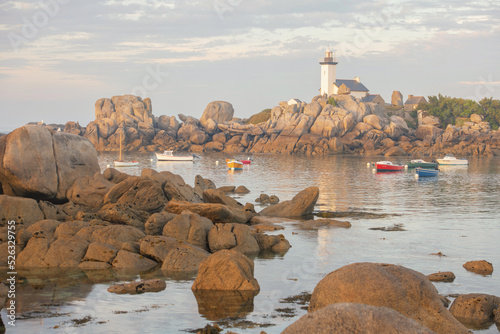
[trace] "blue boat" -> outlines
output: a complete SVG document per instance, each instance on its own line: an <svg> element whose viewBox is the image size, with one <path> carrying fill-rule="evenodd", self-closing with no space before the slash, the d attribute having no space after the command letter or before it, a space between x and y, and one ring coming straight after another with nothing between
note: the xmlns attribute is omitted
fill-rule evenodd
<svg viewBox="0 0 500 334"><path fill-rule="evenodd" d="M439 171L438 169L426 169L418 167L418 168L415 169L416 174L420 177L433 177L438 175Z"/></svg>

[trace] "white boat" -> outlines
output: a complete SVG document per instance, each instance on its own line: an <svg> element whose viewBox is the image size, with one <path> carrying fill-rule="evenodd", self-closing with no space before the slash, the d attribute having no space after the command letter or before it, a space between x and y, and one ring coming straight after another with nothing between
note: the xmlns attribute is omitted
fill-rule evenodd
<svg viewBox="0 0 500 334"><path fill-rule="evenodd" d="M468 160L466 159L459 159L455 157L452 155L447 155L442 159L436 159L437 162L441 165L468 165Z"/></svg>
<svg viewBox="0 0 500 334"><path fill-rule="evenodd" d="M119 160L115 160L114 163L115 167L135 167L139 165L139 162L137 161L123 161L122 158L122 135L120 132L120 143Z"/></svg>
<svg viewBox="0 0 500 334"><path fill-rule="evenodd" d="M185 156L175 156L173 155L173 151L165 151L162 153L156 153L157 160L160 161L192 161L194 160L194 156L193 155Z"/></svg>
<svg viewBox="0 0 500 334"><path fill-rule="evenodd" d="M139 165L139 162L137 161L114 161L115 168L116 167L134 167Z"/></svg>

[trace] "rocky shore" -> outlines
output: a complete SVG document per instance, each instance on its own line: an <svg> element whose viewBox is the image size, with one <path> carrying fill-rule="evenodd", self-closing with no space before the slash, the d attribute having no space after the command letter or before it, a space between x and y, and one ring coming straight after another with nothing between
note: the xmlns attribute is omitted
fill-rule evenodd
<svg viewBox="0 0 500 334"><path fill-rule="evenodd" d="M98 151L117 151L122 137L125 150L148 152L168 150L197 152L256 153L275 153L317 155L340 154L353 154L399 156L403 155L420 156L437 156L452 154L459 156L479 155L489 156L500 155L500 130L493 131L480 115L474 114L463 122L461 127L450 125L443 129L436 118L419 111L409 112L401 108L386 107L373 103L365 103L349 95L315 96L310 103L285 100L270 110L270 118L258 124L251 124L241 119L235 118L233 106L229 102L217 101L209 103L200 119L180 114L176 117L163 115L157 117L153 115L151 100L129 95L98 99L95 104L95 119L85 127L70 121L64 126L53 126L53 130L59 127L65 132L85 136Z"/></svg>
<svg viewBox="0 0 500 334"><path fill-rule="evenodd" d="M217 320L219 315L213 311L212 303L238 299L240 307L253 309L253 299L260 291L259 277L255 277L252 256L264 252L285 254L292 245L281 235L269 235L264 232L276 230L276 217L296 220L300 225L304 217L312 213L319 195L318 187L306 188L289 201L274 201L258 213L252 203L241 204L226 193L235 190L230 187L217 188L214 182L197 175L192 187L183 178L168 171L160 172L145 168L139 176L131 176L110 168L101 173L97 161L97 153L90 141L79 135L53 131L44 126L27 125L0 138L0 267L6 267L8 258L8 223L13 220L16 224L16 265L18 269L48 268L76 268L88 272L113 269L140 273L160 268L163 273L196 275L191 289L207 319ZM489 324L498 320L500 298L491 295L475 294L459 296L448 311L448 301L440 295L426 276L407 268L390 264L370 263L354 263L332 272L319 282L312 294L308 314L286 329L283 333L303 333L306 329L321 333L345 332L349 328L357 328L359 333L368 328L376 332L393 331L413 333L468 333L464 324ZM165 288L165 282L154 277L150 280L109 287L111 293L140 293L160 291ZM325 219L304 221L306 230L323 226L349 228L351 223ZM493 266L484 260L464 264L465 269L488 275L493 274ZM149 121L150 102L143 102L144 120ZM0 301L4 304L7 294L5 285L0 284ZM395 124L393 131L404 131ZM208 126L216 132L220 127ZM446 278L456 275L447 272Z"/></svg>

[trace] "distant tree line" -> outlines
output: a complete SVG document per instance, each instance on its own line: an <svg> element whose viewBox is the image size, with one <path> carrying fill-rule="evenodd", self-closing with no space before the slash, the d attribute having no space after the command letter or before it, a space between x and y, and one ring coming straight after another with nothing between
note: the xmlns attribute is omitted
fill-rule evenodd
<svg viewBox="0 0 500 334"><path fill-rule="evenodd" d="M427 104L423 103L419 104L418 109L425 110L431 115L439 118L441 124L444 128L449 124L456 125L458 120L461 118L468 118L472 114L478 114L483 116L485 121L489 122L493 130L499 129L500 123L500 100L496 100L492 98L484 98L478 102L470 99L455 98L439 95L437 96L429 96Z"/></svg>

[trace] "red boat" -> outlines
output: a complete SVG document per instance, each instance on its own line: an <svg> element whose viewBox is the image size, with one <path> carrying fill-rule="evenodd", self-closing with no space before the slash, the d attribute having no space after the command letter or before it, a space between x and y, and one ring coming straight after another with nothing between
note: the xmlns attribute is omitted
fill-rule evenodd
<svg viewBox="0 0 500 334"><path fill-rule="evenodd" d="M378 171L400 171L404 169L404 165L399 165L389 161L380 161L375 163L376 169Z"/></svg>

